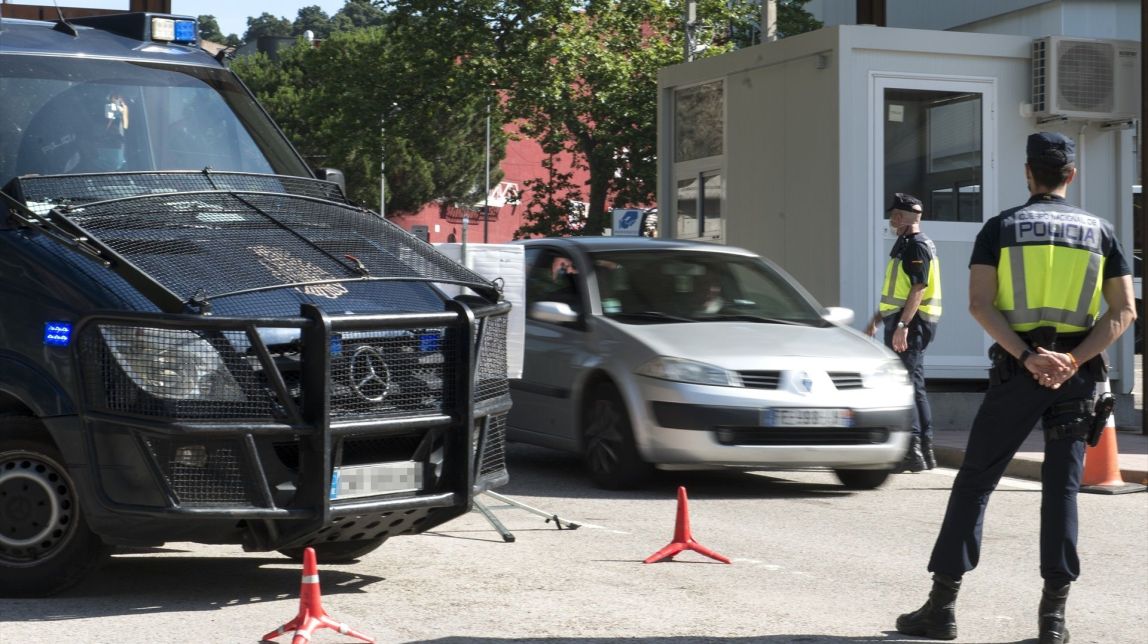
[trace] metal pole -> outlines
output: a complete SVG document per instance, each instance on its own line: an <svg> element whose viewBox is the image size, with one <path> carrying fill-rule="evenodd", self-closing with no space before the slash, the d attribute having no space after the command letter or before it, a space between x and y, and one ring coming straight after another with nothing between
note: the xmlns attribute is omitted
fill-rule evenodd
<svg viewBox="0 0 1148 644"><path fill-rule="evenodd" d="M696 20L696 0L688 0L686 4L685 20L684 55L685 62L692 62L694 55L693 39L694 35L694 28Z"/></svg>
<svg viewBox="0 0 1148 644"><path fill-rule="evenodd" d="M483 213L483 243L489 243L489 227L490 211L489 201L491 188L490 183L490 128L491 124L490 107L490 103L488 98L487 106L485 140L485 195Z"/></svg>
<svg viewBox="0 0 1148 644"><path fill-rule="evenodd" d="M387 217L387 116L383 115L379 117L379 216Z"/></svg>
<svg viewBox="0 0 1148 644"><path fill-rule="evenodd" d="M1145 221L1144 208L1148 191L1148 165L1144 159L1144 124L1143 113L1145 105L1148 105L1148 65L1144 64L1143 57L1148 50L1148 11L1142 3L1140 8L1141 18L1141 45L1140 49L1141 81L1141 111L1138 126L1140 137L1137 147L1137 153L1140 166L1141 199L1140 222L1140 245L1142 256L1140 276L1142 281L1142 290L1148 274L1147 264L1143 261L1143 255L1148 249L1148 221ZM1141 433L1148 434L1148 405L1142 402ZM1140 326L1142 346L1148 346L1148 320L1141 320ZM1140 380L1141 388L1145 387L1146 376L1144 355L1141 355L1141 367Z"/></svg>
<svg viewBox="0 0 1148 644"><path fill-rule="evenodd" d="M761 42L772 42L777 40L777 0L763 0L762 5L761 28Z"/></svg>

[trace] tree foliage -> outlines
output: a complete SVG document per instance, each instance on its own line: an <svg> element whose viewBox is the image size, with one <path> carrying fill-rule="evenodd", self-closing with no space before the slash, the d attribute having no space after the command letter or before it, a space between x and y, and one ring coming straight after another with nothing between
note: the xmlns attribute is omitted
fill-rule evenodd
<svg viewBox="0 0 1148 644"><path fill-rule="evenodd" d="M197 16L200 37L205 40L230 46L234 46L240 43L239 37L234 34L225 36L222 32L215 16L208 14Z"/></svg>
<svg viewBox="0 0 1148 644"><path fill-rule="evenodd" d="M259 17L247 17L247 29L243 37L243 42L253 42L264 36L279 36L283 37L290 36L292 31L292 22L285 18L277 17L270 13L264 12Z"/></svg>
<svg viewBox="0 0 1148 644"><path fill-rule="evenodd" d="M324 165L344 168L354 197L377 205L380 159L386 160L388 212L410 211L433 199L463 204L480 202L484 127L488 106L492 115L495 150L502 151L501 123L514 122L521 133L540 142L547 155L543 177L525 185L526 223L518 234L598 234L606 225L609 208L653 203L656 190L657 70L683 61L685 0L349 0L329 19L316 7L302 8L294 24L267 14L248 20L248 34L301 34L306 28L326 39L320 47L283 55L280 62L254 58L236 66L304 153ZM717 55L743 44L737 34L753 34L761 10L756 3L698 0L698 57ZM809 0L780 0L778 34L786 36L820 27L802 7ZM589 173L588 185L574 186L572 173L560 169L560 158ZM571 219L570 201L586 202L585 217Z"/></svg>
<svg viewBox="0 0 1148 644"><path fill-rule="evenodd" d="M386 213L411 212L432 201L473 206L481 201L485 156L486 95L474 91L457 77L456 60L427 50L413 60L393 26L333 32L317 49L303 43L281 52L277 62L261 55L235 61L234 67L313 165L341 168L346 174L351 198L377 209L379 201L381 162L386 162ZM491 165L496 169L506 145L495 122Z"/></svg>

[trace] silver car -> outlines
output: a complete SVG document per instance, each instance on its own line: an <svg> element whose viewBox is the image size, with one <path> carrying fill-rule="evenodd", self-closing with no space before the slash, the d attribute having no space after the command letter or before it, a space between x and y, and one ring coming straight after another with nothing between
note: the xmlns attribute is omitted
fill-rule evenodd
<svg viewBox="0 0 1148 644"><path fill-rule="evenodd" d="M606 488L639 486L655 466L700 468L721 467L788 470L830 467L848 488L871 489L881 485L901 460L908 444L914 393L899 359L889 350L847 326L853 315L848 309L823 309L799 284L773 264L745 250L707 244L637 238L584 238L526 240L527 319L523 378L511 381L513 405L508 422L509 439L580 453L595 483Z"/></svg>

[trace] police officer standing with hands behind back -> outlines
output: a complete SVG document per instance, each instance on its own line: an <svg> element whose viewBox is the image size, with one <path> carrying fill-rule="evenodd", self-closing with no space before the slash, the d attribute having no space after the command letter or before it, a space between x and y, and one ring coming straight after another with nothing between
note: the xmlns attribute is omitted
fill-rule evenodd
<svg viewBox="0 0 1148 644"><path fill-rule="evenodd" d="M871 319L866 330L869 336L875 336L879 324L884 324L884 343L898 354L910 376L914 389L915 407L909 448L900 469L916 472L935 467L935 458L932 443L932 415L925 388L924 354L935 335L942 309L939 261L934 243L920 230L923 208L920 200L909 194L895 193L889 209L889 224L898 237L890 253L878 310Z"/></svg>
<svg viewBox="0 0 1148 644"><path fill-rule="evenodd" d="M953 485L945 516L928 565L934 583L927 602L917 611L899 616L896 623L898 632L941 639L956 639L955 602L963 574L977 566L985 507L1007 465L1039 418L1045 435L1040 532L1040 570L1044 585L1038 612L1039 644L1061 644L1070 640L1064 613L1070 583L1079 576L1077 498L1081 480L1086 434L1091 423L1096 383L1107 378L1102 352L1130 326L1136 317L1130 271L1110 223L1066 203L1067 186L1076 178L1074 141L1058 133L1040 132L1027 138L1025 174L1031 197L1025 205L1005 211L987 222L976 239L970 263L970 312L993 339L990 385L971 427L965 458ZM1099 316L1102 297L1108 309Z"/></svg>

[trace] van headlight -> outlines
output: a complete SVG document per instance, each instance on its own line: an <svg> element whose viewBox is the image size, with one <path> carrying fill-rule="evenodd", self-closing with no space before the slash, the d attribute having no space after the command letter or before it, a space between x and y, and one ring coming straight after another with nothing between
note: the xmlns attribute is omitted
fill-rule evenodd
<svg viewBox="0 0 1148 644"><path fill-rule="evenodd" d="M644 364L636 370L636 374L675 382L708 385L740 387L744 386L740 377L737 373L714 365L678 358L666 357L658 357Z"/></svg>
<svg viewBox="0 0 1148 644"><path fill-rule="evenodd" d="M906 386L910 384L908 373L899 360L890 360L883 363L876 368L862 373L862 384L865 389L878 389L887 387Z"/></svg>
<svg viewBox="0 0 1148 644"><path fill-rule="evenodd" d="M115 359L135 385L152 396L169 400L242 401L246 399L242 390L224 363L217 349L193 331L141 327L101 326L100 331Z"/></svg>

